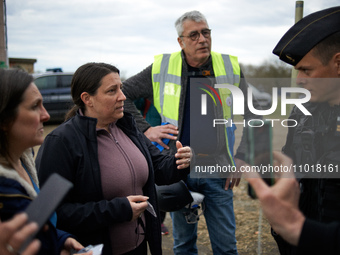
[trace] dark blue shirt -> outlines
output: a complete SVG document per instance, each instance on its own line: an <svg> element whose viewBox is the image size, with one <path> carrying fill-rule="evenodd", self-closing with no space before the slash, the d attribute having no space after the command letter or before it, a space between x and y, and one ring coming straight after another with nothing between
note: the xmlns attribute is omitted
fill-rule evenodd
<svg viewBox="0 0 340 255"><path fill-rule="evenodd" d="M180 140L183 146L190 146L194 149L195 153L210 154L215 152L217 143L217 136L215 128L213 127L214 111L214 103L210 96L207 96L207 115L201 115L201 94L207 94L199 88L203 88L209 90L204 84L214 87L215 79L213 76L204 76L201 69L188 66L188 81L185 101L181 139Z"/></svg>

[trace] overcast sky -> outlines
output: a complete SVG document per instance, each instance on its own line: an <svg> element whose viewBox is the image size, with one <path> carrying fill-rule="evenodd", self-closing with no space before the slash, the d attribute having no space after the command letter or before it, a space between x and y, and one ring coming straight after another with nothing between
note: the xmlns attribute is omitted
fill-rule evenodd
<svg viewBox="0 0 340 255"><path fill-rule="evenodd" d="M88 62L106 62L117 66L126 78L142 70L153 62L153 56L162 53L169 53L180 50L174 25L175 20L185 12L193 10L198 10L206 16L209 26L212 30L212 50L238 56L240 62L244 64L259 64L266 60L276 59L271 52L284 33L294 24L296 0L164 0L6 0L7 14L8 57L16 58L36 58L35 71L43 71L47 68L60 67L65 71L74 71L81 65ZM319 10L339 5L340 0L304 0L304 16Z"/></svg>

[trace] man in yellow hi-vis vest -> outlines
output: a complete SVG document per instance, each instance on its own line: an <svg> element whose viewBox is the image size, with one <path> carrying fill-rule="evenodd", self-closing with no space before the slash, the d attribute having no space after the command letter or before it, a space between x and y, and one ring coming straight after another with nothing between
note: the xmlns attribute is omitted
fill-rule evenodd
<svg viewBox="0 0 340 255"><path fill-rule="evenodd" d="M213 85L226 83L240 87L246 99L247 95L247 84L244 79L236 57L218 53L211 51L211 31L205 18L199 11L192 11L182 15L175 23L178 35L178 43L183 51L155 56L154 63L138 74L130 78L123 83L123 91L127 98L124 109L134 115L139 127L150 140L156 142L164 148L163 153L175 153L175 140L181 141L183 145L197 146L196 157L196 162L203 162L215 165L240 167L244 163L245 145L245 139L242 140L234 158L233 152L234 136L232 125L227 130L224 124L214 128L212 124L214 119L224 119L230 121L232 117L232 98L230 91L215 89ZM235 220L233 206L233 195L232 188L239 183L240 176L230 174L221 178L217 174L203 177L190 175L186 178L186 184L190 190L204 195L204 213L214 254L237 254L235 231ZM188 218L191 208L186 208L171 213L173 222L174 254L197 254L197 223L192 225ZM153 102L162 119L163 125L152 127L143 118L133 103L137 98L147 98ZM210 102L201 108L201 94L207 92L214 101L217 96L216 105ZM249 110L245 102L245 119L252 119L256 118Z"/></svg>

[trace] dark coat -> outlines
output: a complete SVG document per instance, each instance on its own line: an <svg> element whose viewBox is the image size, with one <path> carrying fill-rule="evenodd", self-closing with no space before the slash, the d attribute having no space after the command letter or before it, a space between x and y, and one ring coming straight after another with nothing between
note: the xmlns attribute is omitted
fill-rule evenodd
<svg viewBox="0 0 340 255"><path fill-rule="evenodd" d="M307 218L304 224L299 241L298 247L291 246L279 236L274 236L278 244L281 254L339 254L340 250L340 181L338 173L338 168L340 164L340 140L339 131L337 131L337 119L340 114L340 106L335 106L331 107L328 103L313 103L309 102L304 105L311 115L305 115L295 106L289 118L294 120L298 123L296 127L290 127L288 132L287 141L282 151L292 158L297 170L295 173L300 183L301 192L299 202L299 208ZM327 171L314 171L312 167L318 165ZM309 166L311 170L305 172L300 170L300 166L304 167ZM327 176L328 169L333 169L329 175ZM315 174L314 178L311 174Z"/></svg>
<svg viewBox="0 0 340 255"><path fill-rule="evenodd" d="M111 248L109 236L109 226L119 222L131 221L132 215L132 210L126 197L118 197L109 201L103 198L101 179L98 156L96 125L98 120L84 116L77 115L58 127L47 136L37 155L36 162L39 178L42 183L53 173L57 172L75 185L58 210L58 227L76 235L80 242L84 245L103 243L104 247L103 254L111 254ZM116 124L129 137L145 156L149 169L149 177L143 189L144 195L149 197L149 201L158 213L157 197L154 183L161 185L173 183L185 178L190 169L177 170L176 159L172 156L165 156L137 129L134 119L130 114L125 113L123 118L118 120ZM152 254L161 254L161 237L160 220L145 212L146 224L146 237Z"/></svg>

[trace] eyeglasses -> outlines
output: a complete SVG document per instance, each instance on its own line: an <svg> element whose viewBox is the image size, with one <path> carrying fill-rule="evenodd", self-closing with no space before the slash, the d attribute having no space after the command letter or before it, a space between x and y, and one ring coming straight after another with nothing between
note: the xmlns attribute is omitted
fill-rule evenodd
<svg viewBox="0 0 340 255"><path fill-rule="evenodd" d="M191 32L188 36L181 35L180 37L188 37L193 41L197 41L199 38L201 33L205 38L210 38L211 33L211 29L204 29L202 30L200 31L202 32L196 31Z"/></svg>

